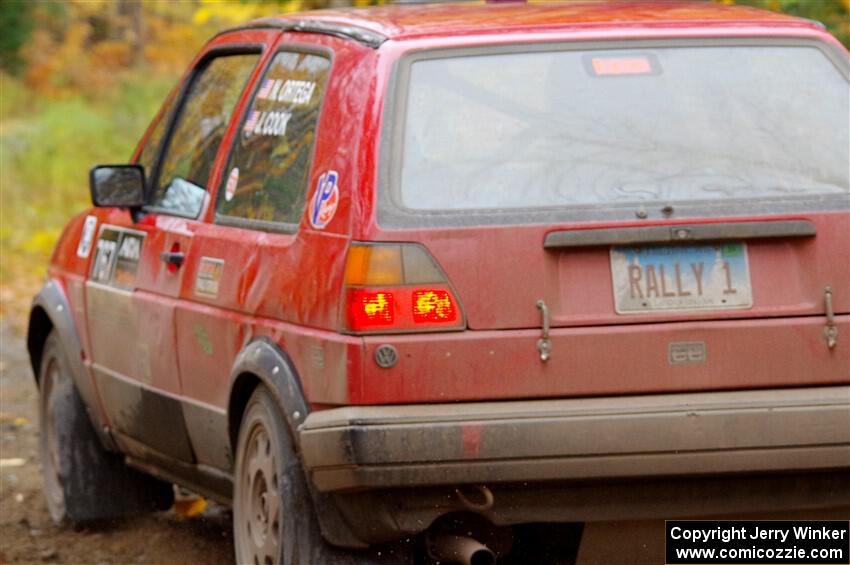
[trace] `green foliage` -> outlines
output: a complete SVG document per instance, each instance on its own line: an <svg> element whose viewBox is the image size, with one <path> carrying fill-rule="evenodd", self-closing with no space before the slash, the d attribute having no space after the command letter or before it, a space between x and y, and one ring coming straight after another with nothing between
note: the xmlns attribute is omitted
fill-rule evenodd
<svg viewBox="0 0 850 565"><path fill-rule="evenodd" d="M174 75L151 79L150 74L140 70L120 81L114 89L96 102L79 96L54 101L38 95L20 96L26 90L17 80L3 75L2 129L0 135L2 158L0 165L0 186L4 195L0 221L0 245L4 250L3 275L7 275L8 261L29 264L36 270L40 270L62 228L69 218L89 205L88 170L95 163L125 163L174 81Z"/></svg>
<svg viewBox="0 0 850 565"><path fill-rule="evenodd" d="M850 49L850 1L846 0L735 0L736 4L746 5L784 13L795 16L815 20L824 24L830 32L846 46Z"/></svg>
<svg viewBox="0 0 850 565"><path fill-rule="evenodd" d="M25 0L0 0L0 69L10 73L18 73L23 69L25 62L20 52L23 46L29 38L33 27L33 21L31 17L32 4Z"/></svg>
<svg viewBox="0 0 850 565"><path fill-rule="evenodd" d="M0 70L0 120L4 120L3 127L5 127L5 120L11 117L15 114L21 114L27 111L30 106L29 102L32 98L31 92L26 89L22 83Z"/></svg>

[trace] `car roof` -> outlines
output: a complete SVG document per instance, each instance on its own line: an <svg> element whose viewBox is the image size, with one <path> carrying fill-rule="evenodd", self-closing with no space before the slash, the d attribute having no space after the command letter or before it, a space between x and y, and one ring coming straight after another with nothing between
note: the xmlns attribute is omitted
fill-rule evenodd
<svg viewBox="0 0 850 565"><path fill-rule="evenodd" d="M294 30L312 31L342 29L352 32L363 31L379 43L388 39L395 40L439 36L472 35L497 32L501 33L567 30L588 28L693 27L748 24L787 27L821 27L812 21L745 6L727 5L704 0L696 1L592 0L572 2L506 2L494 3L393 5L378 7L312 11L256 20L253 25L275 25Z"/></svg>

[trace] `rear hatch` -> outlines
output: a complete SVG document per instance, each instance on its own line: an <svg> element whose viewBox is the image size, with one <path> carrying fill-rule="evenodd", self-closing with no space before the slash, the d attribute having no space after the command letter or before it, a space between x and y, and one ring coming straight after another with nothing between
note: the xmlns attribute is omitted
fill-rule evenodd
<svg viewBox="0 0 850 565"><path fill-rule="evenodd" d="M400 63L394 132L386 141L392 164L379 193L379 226L393 229L392 236L422 242L445 270L462 303L469 330L487 335L491 345L508 336L503 330L531 330L542 335L545 311L550 331L551 359L541 362L535 340L527 337L529 356L481 369L523 374L504 391L484 391L487 396L547 396L818 384L848 381L850 289L850 151L847 52L809 40L731 40L673 41L469 49L418 53ZM532 377L547 375L543 386Z"/></svg>

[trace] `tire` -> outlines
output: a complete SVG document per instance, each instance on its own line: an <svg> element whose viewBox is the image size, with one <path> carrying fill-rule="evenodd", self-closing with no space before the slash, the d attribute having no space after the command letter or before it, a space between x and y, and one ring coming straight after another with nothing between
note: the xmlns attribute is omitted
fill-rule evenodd
<svg viewBox="0 0 850 565"><path fill-rule="evenodd" d="M304 472L295 451L294 444L277 403L267 388L261 385L255 390L248 403L241 422L237 443L233 510L235 555L237 565L303 565L353 563L353 557L333 548L322 539Z"/></svg>
<svg viewBox="0 0 850 565"><path fill-rule="evenodd" d="M39 369L40 407L40 452L44 485L49 513L56 523L74 525L96 520L111 519L135 513L169 509L173 502L173 486L127 467L120 455L108 452L102 447L75 386L58 334L53 329L46 340Z"/></svg>

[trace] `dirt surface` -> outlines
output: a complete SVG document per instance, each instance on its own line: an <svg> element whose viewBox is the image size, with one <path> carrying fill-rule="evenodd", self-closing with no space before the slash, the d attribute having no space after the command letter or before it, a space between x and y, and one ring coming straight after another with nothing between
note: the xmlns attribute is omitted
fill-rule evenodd
<svg viewBox="0 0 850 565"><path fill-rule="evenodd" d="M0 563L73 563L98 564L233 563L233 553L230 514L221 507L210 505L205 512L192 518L181 517L172 511L117 521L79 530L57 527L52 523L44 500L38 450L37 393L21 331L4 319L0 319L0 456L5 463L0 469ZM24 464L18 465L13 459L22 459Z"/></svg>

